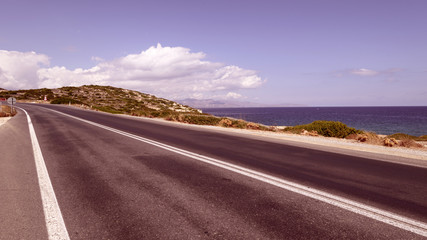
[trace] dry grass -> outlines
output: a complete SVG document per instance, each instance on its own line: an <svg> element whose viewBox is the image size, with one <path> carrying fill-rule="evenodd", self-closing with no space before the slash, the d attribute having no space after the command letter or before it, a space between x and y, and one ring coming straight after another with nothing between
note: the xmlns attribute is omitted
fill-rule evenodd
<svg viewBox="0 0 427 240"><path fill-rule="evenodd" d="M364 132L366 133L358 134L352 134L347 137L347 139L357 140L358 142L362 142L370 144L383 146L392 147L418 148L423 148L425 147L421 144L417 143L414 139L407 137L409 138L403 138L397 139L389 136L385 137L382 137L372 132Z"/></svg>
<svg viewBox="0 0 427 240"><path fill-rule="evenodd" d="M230 127L234 124L233 123L230 119L227 118L223 118L218 124L219 126L224 127Z"/></svg>
<svg viewBox="0 0 427 240"><path fill-rule="evenodd" d="M407 139L403 139L399 141L399 146L409 148L424 148L424 146L423 145L418 143L412 139L408 138Z"/></svg>
<svg viewBox="0 0 427 240"><path fill-rule="evenodd" d="M427 141L427 135L419 136L414 136L406 134L400 133L396 133L388 136L390 138L394 138L398 140L402 140L411 139L417 141Z"/></svg>
<svg viewBox="0 0 427 240"><path fill-rule="evenodd" d="M385 137L387 138L383 138L383 145L388 147L399 146L399 142L394 138L389 138Z"/></svg>
<svg viewBox="0 0 427 240"><path fill-rule="evenodd" d="M261 126L258 124L252 122L248 122L246 126L247 129L258 130L260 130Z"/></svg>
<svg viewBox="0 0 427 240"><path fill-rule="evenodd" d="M365 133L357 134L352 134L347 137L347 139L351 139L370 144L377 145L383 145L383 139L375 133L371 132L363 132Z"/></svg>
<svg viewBox="0 0 427 240"><path fill-rule="evenodd" d="M11 111L11 107L6 105L1 105L0 116L1 117L10 117L16 115L16 110L15 108L13 112Z"/></svg>

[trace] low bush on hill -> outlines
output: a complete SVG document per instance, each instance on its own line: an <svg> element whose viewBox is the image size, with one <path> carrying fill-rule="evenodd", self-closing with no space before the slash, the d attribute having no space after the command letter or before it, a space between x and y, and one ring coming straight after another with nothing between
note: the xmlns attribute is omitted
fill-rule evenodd
<svg viewBox="0 0 427 240"><path fill-rule="evenodd" d="M393 138L394 138L398 140L407 139L415 139L418 137L402 133L395 133L397 134L393 134L386 137Z"/></svg>
<svg viewBox="0 0 427 240"><path fill-rule="evenodd" d="M181 122L192 124L201 125L209 125L214 126L218 125L221 120L221 118L210 115L196 115L187 114L183 115L180 115L175 119L174 120Z"/></svg>
<svg viewBox="0 0 427 240"><path fill-rule="evenodd" d="M93 109L95 109L99 111L115 114L122 114L123 112L109 106L93 106Z"/></svg>
<svg viewBox="0 0 427 240"><path fill-rule="evenodd" d="M304 131L315 132L320 135L327 137L345 138L352 134L361 134L364 132L353 128L349 127L345 124L337 121L315 121L311 123L304 125L299 125L285 128L284 131L295 133L300 133Z"/></svg>
<svg viewBox="0 0 427 240"><path fill-rule="evenodd" d="M54 99L49 103L54 104L84 104L81 101L70 98L62 97L60 98L56 98Z"/></svg>
<svg viewBox="0 0 427 240"><path fill-rule="evenodd" d="M234 128L245 129L247 128L247 124L248 124L246 121L238 119L239 120L232 120L232 127Z"/></svg>

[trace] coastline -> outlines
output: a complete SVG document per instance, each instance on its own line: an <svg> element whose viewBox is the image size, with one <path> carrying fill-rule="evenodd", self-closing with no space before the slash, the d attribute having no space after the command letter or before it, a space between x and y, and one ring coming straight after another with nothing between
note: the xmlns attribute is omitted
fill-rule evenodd
<svg viewBox="0 0 427 240"><path fill-rule="evenodd" d="M409 135L419 137L427 134L427 106L374 106L370 107L358 106L352 107L287 107L265 108L202 108L203 112L222 117L229 117L270 126L292 126L303 125L320 120L341 122L350 127L358 129L367 132L372 132L382 135L390 135L398 133L408 134Z"/></svg>

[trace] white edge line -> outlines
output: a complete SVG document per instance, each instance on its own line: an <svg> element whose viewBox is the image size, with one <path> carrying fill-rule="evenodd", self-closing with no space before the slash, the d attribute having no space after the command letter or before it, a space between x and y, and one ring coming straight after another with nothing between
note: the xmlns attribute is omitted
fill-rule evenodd
<svg viewBox="0 0 427 240"><path fill-rule="evenodd" d="M67 230L53 189L41 150L37 138L31 119L29 115L24 109L20 108L26 115L28 123L31 140L33 149L40 190L45 218L48 235L49 240L69 240L70 238Z"/></svg>
<svg viewBox="0 0 427 240"><path fill-rule="evenodd" d="M191 152L152 140L112 128L51 109L48 109L52 111L63 115L115 133L156 146L163 149L198 160L230 171L244 175L275 186L315 199L364 216L399 228L408 231L427 237L427 224L383 210L364 204L337 196L329 193L275 177L256 171L236 165L221 161L216 159Z"/></svg>

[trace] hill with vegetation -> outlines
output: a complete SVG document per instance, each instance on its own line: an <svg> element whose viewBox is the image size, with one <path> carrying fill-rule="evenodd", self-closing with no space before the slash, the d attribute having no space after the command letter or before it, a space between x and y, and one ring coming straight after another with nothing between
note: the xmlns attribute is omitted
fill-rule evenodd
<svg viewBox="0 0 427 240"><path fill-rule="evenodd" d="M0 92L0 98L15 97L20 102L28 102L72 105L78 107L116 114L125 114L135 116L139 116L157 118L161 118L172 121L202 125L211 125L229 127L255 129L267 129L260 124L251 123L241 120L217 117L209 114L202 113L202 111L182 104L152 95L136 91L108 86L85 85L80 87L65 87L54 89L36 89L9 91L5 90Z"/></svg>
<svg viewBox="0 0 427 240"><path fill-rule="evenodd" d="M196 114L201 114L200 110L165 99L136 91L107 86L87 85L79 87L65 87L54 89L37 89L10 91L4 91L0 93L0 97L6 98L10 97L14 97L21 102L30 102L74 105L85 108L107 112L117 114L125 114L137 116L158 117L163 117L177 113Z"/></svg>

